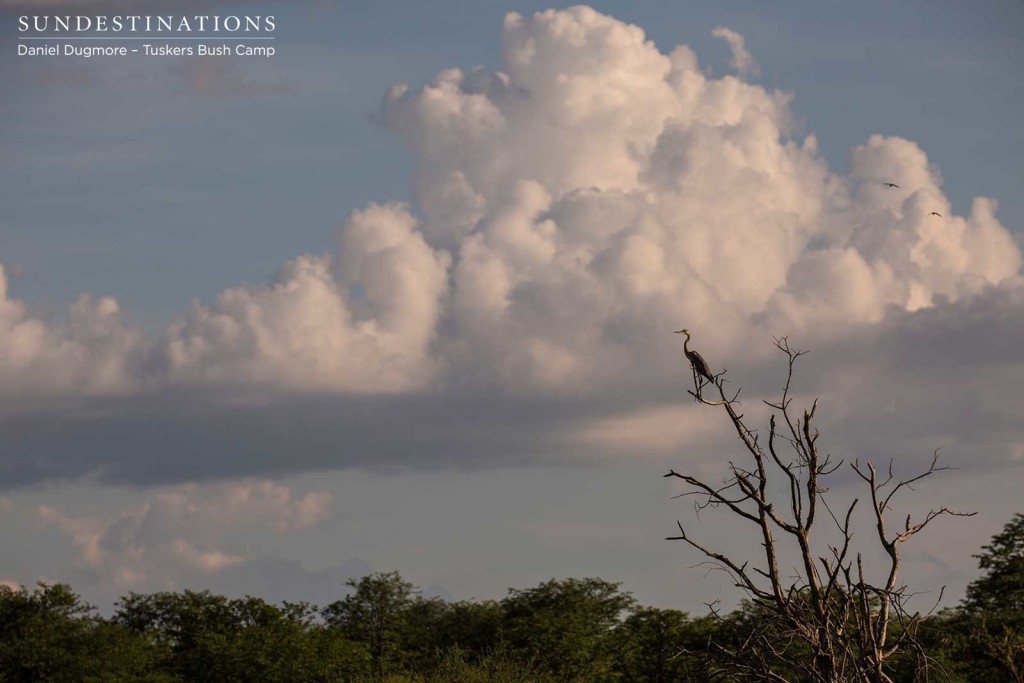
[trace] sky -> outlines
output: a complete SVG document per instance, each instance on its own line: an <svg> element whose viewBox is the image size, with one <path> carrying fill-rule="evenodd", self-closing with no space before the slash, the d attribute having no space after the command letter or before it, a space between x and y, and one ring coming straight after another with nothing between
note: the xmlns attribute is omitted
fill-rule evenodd
<svg viewBox="0 0 1024 683"><path fill-rule="evenodd" d="M723 515L695 512L664 473L671 468L719 481L739 452L723 416L690 400L679 327L691 329L694 346L744 390L751 420L767 420L759 399L778 396L785 367L771 340L782 335L810 353L798 365L795 396L803 404L818 398L822 439L836 459L889 462L902 474L926 468L935 449L953 467L905 498L898 516L945 505L979 514L937 523L904 550L908 584L954 604L977 571L972 554L1017 511L1024 472L1024 351L1022 58L1020 1L883 3L633 2L221 2L194 0L188 12L276 16L274 57L18 57L17 18L37 14L182 13L181 5L155 0L0 0L0 548L0 582L66 581L104 608L126 592L189 588L325 603L342 596L345 578L397 569L432 596L491 599L554 577L593 576L619 581L643 603L701 612L708 601L736 602L735 589L684 546L664 541L679 521L738 555L751 548L749 534ZM829 492L838 502L864 493L844 467Z"/></svg>

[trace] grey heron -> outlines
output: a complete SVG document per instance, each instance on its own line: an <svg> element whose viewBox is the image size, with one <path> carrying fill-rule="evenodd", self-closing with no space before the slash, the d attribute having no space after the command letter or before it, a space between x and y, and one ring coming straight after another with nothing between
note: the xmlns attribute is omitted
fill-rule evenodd
<svg viewBox="0 0 1024 683"><path fill-rule="evenodd" d="M688 345L691 337L690 332L685 328L674 333L687 335L684 344L684 354L690 362L695 373L701 375L709 381L714 383L714 378L708 364L705 360L697 351L689 349Z"/></svg>

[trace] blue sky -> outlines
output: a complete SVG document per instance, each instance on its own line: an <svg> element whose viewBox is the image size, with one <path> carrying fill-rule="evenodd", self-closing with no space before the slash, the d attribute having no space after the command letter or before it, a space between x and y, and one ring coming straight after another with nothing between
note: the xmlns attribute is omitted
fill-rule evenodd
<svg viewBox="0 0 1024 683"><path fill-rule="evenodd" d="M678 348L655 333L688 324L759 392L777 380L764 341L781 329L819 350L806 391L835 396L832 423L840 453L882 446L899 459L943 446L969 472L938 492L981 508L967 493L995 490L981 516L952 532L954 554L927 540L916 568L927 585L962 585L973 573L970 552L1012 514L1021 453L1010 382L1022 373L1021 339L1019 241L1024 222L1020 3L594 2L596 12L642 29L655 48L630 43L613 19L571 14L590 44L552 37L545 62L508 63L508 53L558 32L533 13L570 3L484 2L207 3L206 12L276 15L275 57L220 60L23 58L15 55L17 16L57 10L26 0L0 3L0 259L9 282L0 315L1 426L10 434L0 475L0 542L20 550L0 561L0 580L69 579L100 602L124 590L200 585L293 591L347 565L402 572L457 597L490 597L555 576L596 575L622 581L644 601L695 609L725 586L686 568L696 560L662 541L680 512L660 474L681 460L705 472L730 443L681 403L677 383L659 364ZM677 45L689 45L700 65L672 68L704 83L692 111L680 89L645 101L640 87ZM512 71L514 88L462 80L437 96L461 113L443 120L420 89L445 69ZM711 32L721 25L741 34L760 71L735 80L730 46ZM121 577L112 569L128 554L109 535L117 524L130 527L145 559ZM489 267L511 279L505 314L484 311ZM479 208L449 202L447 174L461 175L478 194ZM962 372L978 378L976 404L958 402ZM625 101L594 113L565 93L597 106L617 87ZM196 531L194 511L224 519L214 530ZM954 223L938 228L922 218L937 206ZM563 265L570 254L591 260L583 273ZM130 7L140 15L169 11L141 0ZM115 12L99 0L66 12ZM510 11L526 17L521 29L501 24ZM997 199L997 213L971 203L977 196ZM950 362L965 342L975 350L960 365ZM404 96L383 100L396 82L411 85ZM719 331L710 300L729 310ZM77 313L66 311L82 292L93 296ZM409 202L363 215L369 203ZM583 79L562 92L559 72ZM904 192L879 194L890 177ZM219 505L234 499L245 515Z"/></svg>

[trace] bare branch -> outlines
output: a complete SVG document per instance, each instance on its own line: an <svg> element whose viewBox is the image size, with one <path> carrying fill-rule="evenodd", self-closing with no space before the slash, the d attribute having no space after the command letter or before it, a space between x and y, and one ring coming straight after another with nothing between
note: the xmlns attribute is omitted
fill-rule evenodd
<svg viewBox="0 0 1024 683"><path fill-rule="evenodd" d="M780 663L809 681L835 683L842 681L891 682L889 658L908 649L929 666L937 666L924 652L918 632L924 616L905 607L913 595L898 584L901 567L900 546L941 516L971 516L944 506L931 510L916 523L908 514L898 532L890 533L887 517L899 494L934 474L953 468L938 465L938 450L926 470L905 479L897 479L891 460L882 478L871 461L852 460L850 467L867 486L876 540L888 556L883 584L871 584L866 574L862 553L855 550L852 522L860 497L843 504L840 518L824 495L830 491L826 480L845 463L819 451L820 432L814 424L820 402L814 399L809 408L796 412L792 391L796 362L807 352L794 350L785 336L773 340L786 359L786 375L779 400L762 402L771 410L766 447L762 448L758 433L737 410L740 389L726 393L724 371L707 379L694 372L694 388L688 392L699 404L723 411L744 447L744 459L728 461L728 478L718 487L696 477L671 470L664 477L679 478L688 488L678 496L696 496L695 511L718 507L757 525L761 536L760 566L721 553L691 539L679 521L680 535L668 539L682 541L701 553L714 566L730 574L759 610L758 621L736 649L714 645L726 658L720 673L732 680L788 680L776 672ZM812 537L819 506L825 509L840 540L816 545ZM779 568L784 556L773 533L788 535L797 545L792 574L784 577ZM783 495L771 482L781 476ZM717 606L711 613L721 619ZM899 625L894 636L890 626Z"/></svg>

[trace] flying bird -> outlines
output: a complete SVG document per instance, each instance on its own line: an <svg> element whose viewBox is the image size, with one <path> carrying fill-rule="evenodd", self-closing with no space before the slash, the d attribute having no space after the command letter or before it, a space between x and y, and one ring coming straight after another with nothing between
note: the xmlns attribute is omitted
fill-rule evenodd
<svg viewBox="0 0 1024 683"><path fill-rule="evenodd" d="M690 350L688 346L691 335L687 329L682 329L674 333L687 335L684 344L684 354L690 362L694 371L705 378L709 381L714 382L714 378L712 374L709 366L702 356L696 351Z"/></svg>
<svg viewBox="0 0 1024 683"><path fill-rule="evenodd" d="M940 217L942 217L942 215L940 213L933 211L929 214L930 216L932 215Z"/></svg>
<svg viewBox="0 0 1024 683"><path fill-rule="evenodd" d="M900 189L900 186L894 183L889 182L885 182L884 185L890 188Z"/></svg>

